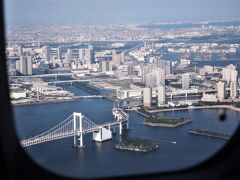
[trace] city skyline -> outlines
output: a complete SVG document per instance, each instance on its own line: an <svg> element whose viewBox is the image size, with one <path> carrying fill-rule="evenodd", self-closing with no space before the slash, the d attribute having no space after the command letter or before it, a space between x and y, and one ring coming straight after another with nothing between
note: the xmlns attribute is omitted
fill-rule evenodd
<svg viewBox="0 0 240 180"><path fill-rule="evenodd" d="M64 1L66 0L58 1L51 0L39 1L31 1L5 0L5 19L7 25L28 24L34 23L35 24L50 23L48 24L56 23L54 24L63 23L109 23L114 22L137 21L141 22L152 21L161 21L165 22L170 21L196 21L201 20L234 19L239 19L239 13L238 8L240 5L240 1L230 0L232 1L216 0L209 1L203 0L192 1L186 0L177 0L173 1L157 0L146 1L144 0L136 1L138 0L126 0L122 1L118 0L116 1L104 0L96 1L98 0L86 1L82 0L78 1ZM214 14L212 11L214 8Z"/></svg>
<svg viewBox="0 0 240 180"><path fill-rule="evenodd" d="M16 130L20 144L32 159L47 169L61 175L73 177L97 177L118 176L177 170L195 165L210 157L222 148L234 133L239 125L240 106L240 23L238 9L240 2L232 0L198 0L194 1L186 0L115 0L82 0L78 1L54 0L8 0L6 4L6 41L5 52L7 59L9 91L15 119Z"/></svg>

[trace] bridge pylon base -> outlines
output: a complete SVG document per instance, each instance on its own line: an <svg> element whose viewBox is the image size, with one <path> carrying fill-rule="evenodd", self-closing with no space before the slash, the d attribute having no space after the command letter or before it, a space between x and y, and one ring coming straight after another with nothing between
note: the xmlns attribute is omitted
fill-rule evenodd
<svg viewBox="0 0 240 180"><path fill-rule="evenodd" d="M93 133L93 140L98 142L102 142L107 140L112 139L112 134L111 130L108 129L104 127L102 127L98 130L100 131L94 132Z"/></svg>
<svg viewBox="0 0 240 180"><path fill-rule="evenodd" d="M73 145L74 148L84 149L85 147L85 145L82 146L78 145Z"/></svg>

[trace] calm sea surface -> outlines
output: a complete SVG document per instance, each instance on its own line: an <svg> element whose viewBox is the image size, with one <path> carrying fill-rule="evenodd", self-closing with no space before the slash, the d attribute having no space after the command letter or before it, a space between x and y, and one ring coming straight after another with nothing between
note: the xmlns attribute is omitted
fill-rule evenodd
<svg viewBox="0 0 240 180"><path fill-rule="evenodd" d="M161 114L165 116L182 117L191 117L194 122L177 128L149 127L143 125L144 118L134 112L130 112L130 130L124 132L121 137L116 133L111 140L101 143L92 142L92 134L88 134L84 136L84 149L73 148L73 138L69 138L45 143L27 147L26 150L34 161L53 172L73 177L98 177L156 172L180 169L195 165L205 160L213 155L225 145L227 141L221 139L192 135L187 132L189 128L202 128L232 135L238 126L239 122L240 113L230 110L211 109L197 110L166 112ZM25 138L36 135L48 129L62 121L73 112L81 112L93 121L97 123L105 122L112 119L111 107L113 103L105 99L87 99L74 102L25 106L15 106L14 109L16 128L20 138ZM160 148L147 153L125 151L117 150L114 145L127 137L136 137L154 140L159 142ZM223 110L226 114L226 121L222 122L218 120L219 115ZM74 87L67 87L77 94L88 94Z"/></svg>

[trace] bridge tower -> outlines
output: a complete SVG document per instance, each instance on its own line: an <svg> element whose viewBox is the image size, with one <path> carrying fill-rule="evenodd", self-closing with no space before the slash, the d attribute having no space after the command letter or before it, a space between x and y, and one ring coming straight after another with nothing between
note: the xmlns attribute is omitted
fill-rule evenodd
<svg viewBox="0 0 240 180"><path fill-rule="evenodd" d="M122 135L122 124L123 123L119 122L119 135Z"/></svg>
<svg viewBox="0 0 240 180"><path fill-rule="evenodd" d="M73 115L73 129L74 131L78 130L78 135L74 135L74 147L83 148L84 148L83 141L83 118L82 113L78 113L74 112ZM78 143L77 141L79 141L79 145Z"/></svg>
<svg viewBox="0 0 240 180"><path fill-rule="evenodd" d="M127 120L126 127L128 131L129 128L129 115L127 113Z"/></svg>

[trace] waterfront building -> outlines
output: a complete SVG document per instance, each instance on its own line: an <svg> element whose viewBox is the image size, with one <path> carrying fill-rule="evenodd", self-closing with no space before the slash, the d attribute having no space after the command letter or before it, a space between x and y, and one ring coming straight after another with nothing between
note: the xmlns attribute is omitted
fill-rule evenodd
<svg viewBox="0 0 240 180"><path fill-rule="evenodd" d="M186 89L185 90L189 89L190 85L190 75L186 73L184 74L182 74L182 89Z"/></svg>
<svg viewBox="0 0 240 180"><path fill-rule="evenodd" d="M44 83L38 82L34 82L32 85L32 90L39 93L46 95L61 96L71 95L73 94L68 91L63 89L63 88L52 85L48 85L47 83L43 82Z"/></svg>
<svg viewBox="0 0 240 180"><path fill-rule="evenodd" d="M152 104L152 88L150 87L146 87L148 88L144 88L143 91L143 106L145 107L149 107L150 108Z"/></svg>
<svg viewBox="0 0 240 180"><path fill-rule="evenodd" d="M226 89L225 82L219 81L217 84L217 96L219 101L221 101L225 99L226 97Z"/></svg>
<svg viewBox="0 0 240 180"><path fill-rule="evenodd" d="M20 88L13 88L12 90L11 88L10 95L11 99L17 99L26 98L27 96L27 94L25 90Z"/></svg>
<svg viewBox="0 0 240 180"><path fill-rule="evenodd" d="M225 67L227 68L223 68L222 72L223 78L221 78L229 84L231 81L237 81L238 75L238 71L236 70L236 66L235 66L231 64L229 65Z"/></svg>
<svg viewBox="0 0 240 180"><path fill-rule="evenodd" d="M238 97L237 82L238 81L234 81L230 82L230 98L232 99L236 99Z"/></svg>
<svg viewBox="0 0 240 180"><path fill-rule="evenodd" d="M201 101L208 102L217 102L218 100L216 94L208 94L204 93L202 99L201 97Z"/></svg>
<svg viewBox="0 0 240 180"><path fill-rule="evenodd" d="M46 62L49 62L50 60L50 47L48 46L44 46L44 57Z"/></svg>
<svg viewBox="0 0 240 180"><path fill-rule="evenodd" d="M165 103L166 99L166 94L165 85L164 84L160 84L158 87L157 92L158 90L158 106L162 106L165 105L166 101Z"/></svg>
<svg viewBox="0 0 240 180"><path fill-rule="evenodd" d="M142 93L142 89L119 89L118 91L117 89L116 95L117 93L117 98L120 99L122 99L134 97L138 96L141 97Z"/></svg>

